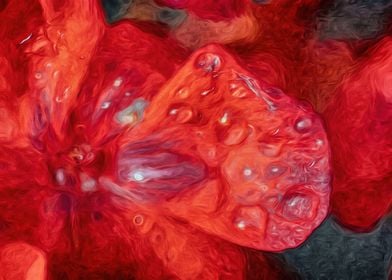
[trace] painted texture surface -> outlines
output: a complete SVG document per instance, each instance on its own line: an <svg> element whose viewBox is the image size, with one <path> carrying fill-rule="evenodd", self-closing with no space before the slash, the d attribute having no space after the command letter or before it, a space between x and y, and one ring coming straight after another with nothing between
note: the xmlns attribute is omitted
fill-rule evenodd
<svg viewBox="0 0 392 280"><path fill-rule="evenodd" d="M207 1L185 0L102 0L30 1L0 0L0 182L0 279L234 279L388 279L392 245L389 213L392 201L392 45L389 1L347 1L289 0L275 1L225 0Z"/></svg>

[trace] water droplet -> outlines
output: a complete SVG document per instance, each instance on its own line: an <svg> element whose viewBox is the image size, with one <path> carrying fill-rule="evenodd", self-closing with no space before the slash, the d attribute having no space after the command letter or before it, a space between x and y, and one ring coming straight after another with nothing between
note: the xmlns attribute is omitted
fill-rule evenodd
<svg viewBox="0 0 392 280"><path fill-rule="evenodd" d="M211 53L204 53L199 55L196 61L196 67L202 69L204 72L209 73L214 72L219 70L221 66L221 59L218 55Z"/></svg>
<svg viewBox="0 0 392 280"><path fill-rule="evenodd" d="M59 96L56 96L55 100L57 103L61 103L62 102L69 97L70 93L70 87L68 87L62 92L64 93L57 95Z"/></svg>
<svg viewBox="0 0 392 280"><path fill-rule="evenodd" d="M144 180L145 178L143 174L144 173L138 172L134 172L132 176L132 178L136 181L140 182Z"/></svg>
<svg viewBox="0 0 392 280"><path fill-rule="evenodd" d="M251 169L248 167L247 167L243 169L243 175L247 177L251 176L253 174L252 169Z"/></svg>
<svg viewBox="0 0 392 280"><path fill-rule="evenodd" d="M277 145L269 143L263 143L261 144L260 145L260 150L264 156L265 155L267 157L278 157L281 152L281 145Z"/></svg>
<svg viewBox="0 0 392 280"><path fill-rule="evenodd" d="M182 99L185 99L189 97L190 96L190 92L189 89L185 88L181 88L181 89L177 91L176 96Z"/></svg>
<svg viewBox="0 0 392 280"><path fill-rule="evenodd" d="M112 102L107 101L105 102L103 102L101 106L102 109L108 109L110 107L111 103Z"/></svg>
<svg viewBox="0 0 392 280"><path fill-rule="evenodd" d="M144 222L144 217L142 215L138 214L136 215L135 215L133 219L133 223L137 226L139 226L143 224Z"/></svg>
<svg viewBox="0 0 392 280"><path fill-rule="evenodd" d="M244 124L233 124L228 130L225 137L223 141L224 144L228 146L237 145L243 142L248 136L249 131L248 127Z"/></svg>
<svg viewBox="0 0 392 280"><path fill-rule="evenodd" d="M240 207L237 211L235 217L234 223L236 227L237 228L241 230L251 229L255 230L259 233L262 234L264 231L266 226L267 216L266 212L260 207L258 206L247 206L243 207Z"/></svg>
<svg viewBox="0 0 392 280"><path fill-rule="evenodd" d="M122 78L118 78L113 82L113 86L116 87L120 87L123 81Z"/></svg>
<svg viewBox="0 0 392 280"><path fill-rule="evenodd" d="M194 114L191 107L187 106L183 106L178 108L172 109L169 111L169 115L171 115L175 117L175 121L183 124L188 122L193 118Z"/></svg>
<svg viewBox="0 0 392 280"><path fill-rule="evenodd" d="M236 225L237 228L241 230L244 230L246 228L246 224L245 221L238 221Z"/></svg>
<svg viewBox="0 0 392 280"><path fill-rule="evenodd" d="M66 179L64 169L58 169L55 176L56 180L59 185L64 185L66 181Z"/></svg>
<svg viewBox="0 0 392 280"><path fill-rule="evenodd" d="M36 79L41 79L42 77L42 73L40 72L36 72L34 76Z"/></svg>
<svg viewBox="0 0 392 280"><path fill-rule="evenodd" d="M286 218L293 219L310 219L315 215L314 210L315 207L313 205L314 203L311 197L308 195L297 193L296 194L292 194L284 199L283 202L283 206L282 213Z"/></svg>
<svg viewBox="0 0 392 280"><path fill-rule="evenodd" d="M228 122L228 114L226 111L220 119L219 118L219 123L223 124L227 124Z"/></svg>
<svg viewBox="0 0 392 280"><path fill-rule="evenodd" d="M214 90L215 89L208 89L210 90L205 90L200 93L201 96L206 96Z"/></svg>
<svg viewBox="0 0 392 280"><path fill-rule="evenodd" d="M295 130L300 133L305 133L309 131L312 125L312 120L306 117L301 117L297 119L295 123Z"/></svg>
<svg viewBox="0 0 392 280"><path fill-rule="evenodd" d="M280 165L282 164L276 163L271 163L266 167L264 172L267 179L273 179L278 177L282 175L286 172L287 168L287 167Z"/></svg>
<svg viewBox="0 0 392 280"><path fill-rule="evenodd" d="M85 192L89 192L97 190L96 189L96 180L95 180L86 174L85 173L81 173L80 175L81 185L81 190Z"/></svg>

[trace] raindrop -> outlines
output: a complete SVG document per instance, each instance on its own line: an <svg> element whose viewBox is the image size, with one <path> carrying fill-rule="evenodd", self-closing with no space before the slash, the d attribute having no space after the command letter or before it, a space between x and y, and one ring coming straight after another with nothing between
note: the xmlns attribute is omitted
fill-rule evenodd
<svg viewBox="0 0 392 280"><path fill-rule="evenodd" d="M309 131L312 125L312 120L306 117L301 117L297 119L294 126L296 131L300 133L305 133Z"/></svg>
<svg viewBox="0 0 392 280"><path fill-rule="evenodd" d="M221 66L221 59L218 55L211 53L202 53L204 54L200 54L196 62L196 67L197 67L203 70L204 72L209 73L214 72L219 70Z"/></svg>
<svg viewBox="0 0 392 280"><path fill-rule="evenodd" d="M108 109L110 107L111 103L112 102L107 101L105 102L103 102L101 106L102 109Z"/></svg>
<svg viewBox="0 0 392 280"><path fill-rule="evenodd" d="M265 169L265 177L268 179L273 179L278 177L282 175L286 172L287 168L288 167L283 166L278 163L270 163Z"/></svg>
<svg viewBox="0 0 392 280"><path fill-rule="evenodd" d="M123 81L122 78L118 77L120 78L118 78L113 82L113 86L116 87L120 87Z"/></svg>
<svg viewBox="0 0 392 280"><path fill-rule="evenodd" d="M223 124L227 124L228 122L228 114L226 111L220 119L219 118L219 123Z"/></svg>
<svg viewBox="0 0 392 280"><path fill-rule="evenodd" d="M285 217L291 219L311 219L314 215L313 203L312 198L307 195L303 194L293 194L286 198L283 202L283 207L282 212Z"/></svg>
<svg viewBox="0 0 392 280"><path fill-rule="evenodd" d="M269 143L262 143L260 146L260 150L264 156L269 157L278 157L281 152L281 147L280 145L276 145Z"/></svg>
<svg viewBox="0 0 392 280"><path fill-rule="evenodd" d="M237 145L245 141L248 136L249 130L247 126L243 123L241 124L233 124L228 130L223 141L223 144L230 146Z"/></svg>
<svg viewBox="0 0 392 280"><path fill-rule="evenodd" d="M139 215L135 215L133 219L133 223L138 226L142 225L144 221L144 219L142 215L138 214Z"/></svg>

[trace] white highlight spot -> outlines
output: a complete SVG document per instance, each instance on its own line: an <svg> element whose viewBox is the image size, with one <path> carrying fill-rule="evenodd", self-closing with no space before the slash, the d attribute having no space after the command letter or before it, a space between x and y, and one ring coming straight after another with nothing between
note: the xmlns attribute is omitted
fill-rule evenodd
<svg viewBox="0 0 392 280"><path fill-rule="evenodd" d="M244 176L248 176L252 175L252 170L249 168L244 168L243 172Z"/></svg>
<svg viewBox="0 0 392 280"><path fill-rule="evenodd" d="M121 79L120 77L116 79L113 84L114 87L120 87L123 81L122 78Z"/></svg>
<svg viewBox="0 0 392 280"><path fill-rule="evenodd" d="M95 191L96 189L96 180L95 180L86 174L85 173L81 173L80 177L81 183L81 187L82 191L87 192Z"/></svg>
<svg viewBox="0 0 392 280"><path fill-rule="evenodd" d="M58 169L55 176L56 180L59 185L64 185L66 181L65 176L64 169Z"/></svg>
<svg viewBox="0 0 392 280"><path fill-rule="evenodd" d="M32 36L32 33L31 33L19 43L20 45L24 43L29 40Z"/></svg>
<svg viewBox="0 0 392 280"><path fill-rule="evenodd" d="M134 180L139 181L139 182L144 180L145 179L142 173L140 172L135 172L133 175Z"/></svg>
<svg viewBox="0 0 392 280"><path fill-rule="evenodd" d="M220 119L219 122L222 124L226 124L228 121L228 114L226 111Z"/></svg>
<svg viewBox="0 0 392 280"><path fill-rule="evenodd" d="M41 79L42 77L42 73L38 72L36 72L34 76L36 79Z"/></svg>
<svg viewBox="0 0 392 280"><path fill-rule="evenodd" d="M324 143L324 141L320 139L317 139L316 141L316 145L319 147L321 147Z"/></svg>
<svg viewBox="0 0 392 280"><path fill-rule="evenodd" d="M107 101L105 102L103 102L101 106L102 109L108 109L110 107L111 103L112 102Z"/></svg>
<svg viewBox="0 0 392 280"><path fill-rule="evenodd" d="M236 225L238 229L243 230L246 228L246 224L244 220L243 222L242 220L238 222L237 223Z"/></svg>

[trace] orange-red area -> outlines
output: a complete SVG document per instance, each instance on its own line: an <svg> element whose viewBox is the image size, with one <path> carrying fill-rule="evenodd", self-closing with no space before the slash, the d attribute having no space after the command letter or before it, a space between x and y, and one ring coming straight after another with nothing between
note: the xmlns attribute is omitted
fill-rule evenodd
<svg viewBox="0 0 392 280"><path fill-rule="evenodd" d="M311 27L319 1L273 1L264 7L248 1L156 1L161 5L186 9L190 13L184 23L171 29L150 23L123 21L112 26L106 25L100 1L23 1L11 0L0 6L0 232L0 278L13 279L211 279L290 279L290 274L261 251L279 251L299 246L325 218L331 205L333 213L346 225L367 230L389 211L391 200L391 116L390 37L381 40L367 56L355 63L358 53L353 54L351 45L343 42L319 42Z"/></svg>

